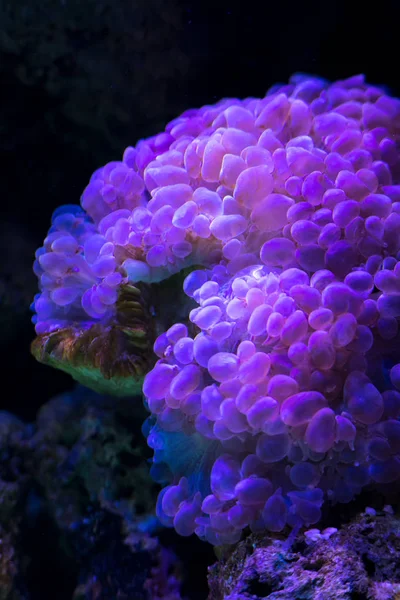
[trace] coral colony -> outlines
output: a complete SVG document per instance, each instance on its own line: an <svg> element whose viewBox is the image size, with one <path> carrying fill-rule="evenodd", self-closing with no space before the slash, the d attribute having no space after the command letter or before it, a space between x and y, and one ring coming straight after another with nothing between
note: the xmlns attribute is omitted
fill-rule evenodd
<svg viewBox="0 0 400 600"><path fill-rule="evenodd" d="M122 162L112 162L95 172L82 196L81 207L68 206L56 211L48 237L37 253L35 267L41 289L34 302L36 333L33 350L38 359L63 368L94 388L103 382L116 392L133 393L141 384L151 416L143 427L154 450L153 475L165 486L158 498L158 519L183 535L195 534L215 545L237 542L243 529L279 531L318 523L324 501L347 503L367 485L390 488L400 477L400 190L400 102L358 76L331 84L319 78L297 75L286 85L273 87L264 98L224 99L216 104L186 111L161 133L126 149ZM186 269L182 295L192 302L183 323L172 321L166 331L157 330L157 308L151 308L151 290L172 275ZM178 290L163 303L177 304Z"/></svg>

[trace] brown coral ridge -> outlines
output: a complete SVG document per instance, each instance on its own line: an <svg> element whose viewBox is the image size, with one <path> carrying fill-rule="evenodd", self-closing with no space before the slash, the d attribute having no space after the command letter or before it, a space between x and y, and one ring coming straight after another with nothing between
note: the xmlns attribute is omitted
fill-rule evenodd
<svg viewBox="0 0 400 600"><path fill-rule="evenodd" d="M314 541L306 541L308 536L300 535L291 547L281 535L251 535L237 546L229 557L210 568L209 574L210 600L257 600L265 597L271 600L400 600L400 518L384 512L371 514L363 513L326 540L319 535Z"/></svg>
<svg viewBox="0 0 400 600"><path fill-rule="evenodd" d="M149 286L141 283L136 285L126 284L121 287L116 305L116 313L106 322L97 323L86 329L77 322L69 327L40 335L32 343L31 352L38 361L60 369L70 374L74 379L98 392L121 396L130 396L140 392L144 375L152 368L154 360L152 350L155 334L155 326L151 311Z"/></svg>

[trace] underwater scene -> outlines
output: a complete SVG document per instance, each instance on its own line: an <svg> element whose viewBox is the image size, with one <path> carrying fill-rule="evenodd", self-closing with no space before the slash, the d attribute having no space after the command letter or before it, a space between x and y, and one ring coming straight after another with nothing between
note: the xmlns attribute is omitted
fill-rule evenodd
<svg viewBox="0 0 400 600"><path fill-rule="evenodd" d="M397 3L386 0L371 8L357 2L211 3L171 0L0 0L1 172L4 185L0 221L0 343L3 390L0 408L0 600L400 600L400 89Z"/></svg>

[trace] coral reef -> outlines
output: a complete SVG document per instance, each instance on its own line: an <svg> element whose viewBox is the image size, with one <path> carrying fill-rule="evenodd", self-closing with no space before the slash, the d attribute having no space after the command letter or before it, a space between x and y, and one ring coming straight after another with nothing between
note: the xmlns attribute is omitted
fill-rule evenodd
<svg viewBox="0 0 400 600"><path fill-rule="evenodd" d="M159 519L185 536L194 533L215 545L238 542L243 529L281 531L287 525L295 529L319 522L324 501L347 503L366 486L387 488L400 477L400 368L398 320L400 316L400 152L400 102L358 76L331 84L321 79L296 74L287 85L273 87L263 99L223 99L215 105L186 111L161 133L126 149L122 162L112 162L94 172L78 207L67 206L56 211L48 237L36 255L35 271L41 286L34 303L37 338L33 346L37 358L63 368L88 384L124 394L137 389L150 365L152 336L163 330L153 345L158 362L144 380L143 389L151 416L144 428L154 452L153 476L165 486L156 506ZM157 284L189 269L182 288L194 307L168 328L161 309L173 299L163 295L159 304L151 297ZM122 344L115 343L115 327L126 336Z"/></svg>
<svg viewBox="0 0 400 600"><path fill-rule="evenodd" d="M72 600L113 600L120 598L143 600L181 600L180 588L181 582L180 563L172 552L162 547L156 538L150 538L143 534L132 536L124 543L121 534L121 522L115 516L102 512L92 514L74 533L69 541L80 564L79 578L80 582L74 592Z"/></svg>
<svg viewBox="0 0 400 600"><path fill-rule="evenodd" d="M149 476L146 459L149 453L139 430L144 414L144 407L130 398L117 399L99 395L80 386L72 392L58 396L43 406L37 416L36 429L30 441L32 450L30 464L31 474L36 484L40 484L42 509L54 522L66 560L75 564L77 585L73 596L74 600L133 598L140 600L151 600L164 597L170 600L180 600L180 562L171 551L163 547L152 534L158 529L153 517L154 509L155 487Z"/></svg>
<svg viewBox="0 0 400 600"><path fill-rule="evenodd" d="M35 432L30 442L33 449L30 468L31 472L44 491L48 509L60 529L74 529L83 521L89 506L99 507L119 516L136 528L140 527L140 521L146 522L153 514L155 485L149 476L146 462L149 452L140 433L140 426L145 412L141 404L126 398L120 400L100 395L80 386L72 392L60 395L44 405L38 413Z"/></svg>
<svg viewBox="0 0 400 600"><path fill-rule="evenodd" d="M181 600L182 574L181 562L172 549L163 545L156 536L161 527L154 518L155 484L150 478L146 462L150 453L140 431L145 412L142 404L126 398L118 399L101 396L79 385L75 390L56 397L42 407L34 424L25 424L6 412L0 413L0 600L27 600L52 597L68 600L114 600L120 598L143 600Z"/></svg>
<svg viewBox="0 0 400 600"><path fill-rule="evenodd" d="M283 537L253 534L238 544L230 556L212 567L209 572L210 600L257 600L263 598L274 600L356 600L394 600L400 596L400 521L390 513L371 511L359 516L338 530L333 529L322 536L317 529L301 535L290 545Z"/></svg>

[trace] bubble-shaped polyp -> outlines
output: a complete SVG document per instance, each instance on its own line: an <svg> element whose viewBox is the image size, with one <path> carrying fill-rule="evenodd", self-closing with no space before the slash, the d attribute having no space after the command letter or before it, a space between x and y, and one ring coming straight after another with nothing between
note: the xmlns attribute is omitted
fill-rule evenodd
<svg viewBox="0 0 400 600"><path fill-rule="evenodd" d="M145 380L144 391L153 420L148 441L155 449L154 472L167 488L161 493L157 509L160 519L183 535L194 533L216 545L235 542L247 526L256 531L264 526L272 531L317 523L323 501L348 502L367 484L387 485L400 477L398 431L400 404L399 347L400 283L400 102L358 76L331 84L321 79L296 74L284 87L275 87L263 98L225 99L212 106L189 110L166 126L166 131L127 149L121 162L113 162L96 171L82 197L82 209L69 209L56 215L48 237L37 255L36 271L42 291L35 300L37 334L50 338L72 328L78 343L94 323L102 333L122 314L128 320L147 307L130 300L120 307L122 291L148 284L152 294L156 284L181 271L187 276L182 287L189 303L178 302L177 289L168 284L149 320L160 334L153 347L158 361ZM120 356L124 347L101 344L100 356ZM162 306L174 317L167 326L159 315ZM63 348L71 347L68 335Z"/></svg>

